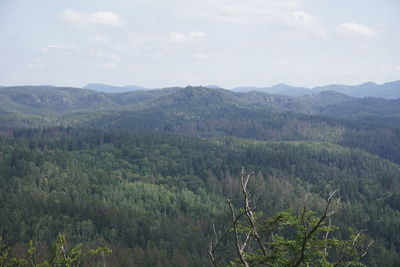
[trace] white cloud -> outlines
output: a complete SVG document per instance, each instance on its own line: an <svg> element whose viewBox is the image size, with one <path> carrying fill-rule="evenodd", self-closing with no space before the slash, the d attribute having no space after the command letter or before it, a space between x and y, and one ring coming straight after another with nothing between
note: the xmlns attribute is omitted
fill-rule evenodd
<svg viewBox="0 0 400 267"><path fill-rule="evenodd" d="M195 53L193 56L194 59L197 60L201 61L204 60L218 60L223 59L223 56L218 54L202 53Z"/></svg>
<svg viewBox="0 0 400 267"><path fill-rule="evenodd" d="M169 38L168 38L170 42L177 43L183 43L189 41L189 39L185 34L176 32L173 32L169 34Z"/></svg>
<svg viewBox="0 0 400 267"><path fill-rule="evenodd" d="M159 52L155 54L154 53L153 58L160 60L166 58L166 55L164 53L160 52Z"/></svg>
<svg viewBox="0 0 400 267"><path fill-rule="evenodd" d="M354 35L359 35L373 37L377 35L376 31L366 26L360 24L354 23L343 23L338 26L337 27L337 32L341 34Z"/></svg>
<svg viewBox="0 0 400 267"><path fill-rule="evenodd" d="M314 15L304 11L295 10L297 11L292 11L290 15L287 19L286 25L292 28L296 29L296 33L291 37L297 36L299 37L303 35L319 39L325 39L329 38L327 30L323 27L318 19Z"/></svg>
<svg viewBox="0 0 400 267"><path fill-rule="evenodd" d="M206 36L207 35L203 32L199 31L194 31L196 32L190 32L188 35L188 37L192 39L195 38L202 38Z"/></svg>
<svg viewBox="0 0 400 267"><path fill-rule="evenodd" d="M203 38L207 35L203 32L199 31L195 31L187 34L177 32L173 32L169 34L168 40L173 43L185 43L191 41L193 41L197 39Z"/></svg>
<svg viewBox="0 0 400 267"><path fill-rule="evenodd" d="M47 46L42 48L42 51L47 53L59 51L76 51L79 49L75 46L71 45L51 44L53 45L47 45Z"/></svg>
<svg viewBox="0 0 400 267"><path fill-rule="evenodd" d="M127 50L126 46L124 45L118 45L114 46L114 49L120 52L126 52Z"/></svg>
<svg viewBox="0 0 400 267"><path fill-rule="evenodd" d="M145 34L135 34L131 36L130 39L131 44L135 45L136 46L141 45L145 45L154 41L151 37Z"/></svg>
<svg viewBox="0 0 400 267"><path fill-rule="evenodd" d="M250 2L246 0L213 0L193 1L187 0L187 1L176 3L176 10L178 10L178 17L185 19L198 18L220 21L230 23L235 23L246 24L262 22L272 22L285 16L291 11L300 6L300 0L253 0Z"/></svg>
<svg viewBox="0 0 400 267"><path fill-rule="evenodd" d="M91 51L87 53L88 56L97 58L106 60L108 61L119 62L121 61L120 57L114 54L108 54L101 51Z"/></svg>
<svg viewBox="0 0 400 267"><path fill-rule="evenodd" d="M84 13L70 9L66 9L58 16L64 20L74 25L82 26L99 25L103 25L114 26L118 27L124 25L121 19L116 13L109 11L100 11L92 13Z"/></svg>
<svg viewBox="0 0 400 267"><path fill-rule="evenodd" d="M220 23L235 24L242 24L244 25L253 24L273 27L271 32L275 33L279 31L274 30L280 28L280 32L285 31L290 31L294 30L301 33L300 35L317 39L328 39L328 32L317 17L305 11L301 10L303 5L301 0L254 0L250 1L244 0L209 0L195 1L187 0L185 1L179 1L179 6L177 3L175 9L178 18L186 20L199 19L213 21Z"/></svg>
<svg viewBox="0 0 400 267"><path fill-rule="evenodd" d="M99 24L115 26L121 26L122 24L122 22L119 16L116 14L112 12L108 11L100 11L92 14L90 14L89 19L93 24Z"/></svg>
<svg viewBox="0 0 400 267"><path fill-rule="evenodd" d="M83 14L79 12L69 9L65 9L59 16L63 19L69 22L75 23L79 23L83 21L85 19Z"/></svg>
<svg viewBox="0 0 400 267"><path fill-rule="evenodd" d="M112 54L109 54L108 57L110 60L117 62L121 61L120 57L116 55Z"/></svg>
<svg viewBox="0 0 400 267"><path fill-rule="evenodd" d="M102 68L107 69L115 69L118 67L113 63L105 63L101 65Z"/></svg>
<svg viewBox="0 0 400 267"><path fill-rule="evenodd" d="M106 35L96 34L98 35L91 36L89 39L91 42L96 43L106 43L110 42L110 37Z"/></svg>
<svg viewBox="0 0 400 267"><path fill-rule="evenodd" d="M34 69L40 69L44 67L44 64L38 63L32 63L25 65L29 68Z"/></svg>
<svg viewBox="0 0 400 267"><path fill-rule="evenodd" d="M287 65L289 64L289 60L285 59L275 59L277 60L273 60L272 63L276 65Z"/></svg>
<svg viewBox="0 0 400 267"><path fill-rule="evenodd" d="M201 53L197 53L193 55L193 58L197 60L204 60L208 58L209 57L205 54Z"/></svg>
<svg viewBox="0 0 400 267"><path fill-rule="evenodd" d="M312 25L316 23L316 20L314 16L313 15L303 11L295 11L291 13L294 20L294 22L303 25Z"/></svg>

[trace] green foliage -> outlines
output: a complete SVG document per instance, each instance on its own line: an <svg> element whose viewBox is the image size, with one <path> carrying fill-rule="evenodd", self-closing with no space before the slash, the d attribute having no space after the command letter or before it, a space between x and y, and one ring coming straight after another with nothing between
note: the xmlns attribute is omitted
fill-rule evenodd
<svg viewBox="0 0 400 267"><path fill-rule="evenodd" d="M324 221L319 225L321 217L317 217L315 213L308 211L300 215L295 215L291 212L281 212L259 224L260 232L267 240L266 245L269 249L266 257L258 250L246 252L245 256L251 266L308 266L365 266L360 261L361 256L365 252L362 247L365 237L364 235L352 235L348 240L343 240L332 237L339 228L331 225ZM311 233L312 228L316 230Z"/></svg>
<svg viewBox="0 0 400 267"><path fill-rule="evenodd" d="M83 249L83 244L78 244L68 249L69 245L64 234L59 233L50 250L48 258L39 262L37 258L37 246L33 240L29 241L25 255L21 257L11 256L10 252L11 248L7 248L2 244L0 250L1 254L0 259L0 266L9 267L24 267L28 266L37 267L77 267L82 266L82 262L93 257L102 256L103 266L106 266L105 257L112 253L111 249L105 246L99 247L85 251Z"/></svg>
<svg viewBox="0 0 400 267"><path fill-rule="evenodd" d="M11 248L5 248L5 247L2 243L0 246L0 266L5 267L20 267L18 266L24 267L22 266L27 266L28 263L26 259L23 259L12 256L10 253Z"/></svg>
<svg viewBox="0 0 400 267"><path fill-rule="evenodd" d="M208 140L166 134L62 128L55 128L17 130L14 138L0 138L0 217L2 233L7 239L9 245L15 248L20 241L26 243L35 235L42 244L49 244L59 232L65 233L73 243L107 243L119 257L110 256L108 261L115 266L131 266L135 260L141 266L162 264L166 266L174 266L175 261L185 262L194 266L205 266L207 259L205 249L212 224L219 225L226 220L227 208L223 203L226 197L231 197L234 205L238 206L239 182L235 177L243 164L256 171L255 185L251 185L257 202L258 209L272 215L289 208L299 209L308 187L311 193L310 207L320 213L322 197L334 188L339 188L344 200L344 209L331 221L341 229L335 232L338 237L349 236L349 227L356 229L367 229L369 237L377 243L364 260L371 266L378 266L381 262L397 264L399 259L400 236L398 232L400 215L397 195L400 189L398 165L365 152L327 143L297 141L293 142L260 141L226 138ZM132 253L135 246L138 253Z"/></svg>
<svg viewBox="0 0 400 267"><path fill-rule="evenodd" d="M334 196L337 190L330 193L321 215L317 216L315 212L308 210L307 204L308 196L300 214L295 215L291 212L280 212L269 218L264 216L262 212L254 212L253 202L249 197L251 193L248 186L252 173L246 174L243 168L240 183L242 199L238 216L229 198L227 201L231 215L232 228L228 231L233 233L233 243L238 257L230 262L229 266L242 266L246 267L253 266L290 266L294 267L301 266L364 266L360 260L366 254L373 242L366 244L363 248L364 235L360 232L349 239L341 239L333 236L338 228L331 225L331 216L337 213L340 207L340 200L334 201ZM226 234L219 237L214 228L215 242L211 241L208 252L212 264L216 267L220 265L217 252Z"/></svg>

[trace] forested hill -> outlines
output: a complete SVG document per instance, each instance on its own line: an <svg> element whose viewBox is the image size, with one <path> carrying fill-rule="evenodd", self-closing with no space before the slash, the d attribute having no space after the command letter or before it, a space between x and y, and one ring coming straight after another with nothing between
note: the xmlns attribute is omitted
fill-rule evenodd
<svg viewBox="0 0 400 267"><path fill-rule="evenodd" d="M134 263L140 266L153 266L159 264L166 266L202 266L207 265L206 250L213 223L222 228L228 221L224 198L231 197L239 206L240 188L236 175L243 165L257 173L252 183L253 196L257 201L257 209L271 215L288 208L298 210L308 190L312 193L311 207L317 211L321 208L322 199L333 189L339 188L344 205L343 211L332 222L343 230L339 234L345 237L349 229L367 229L369 238L375 240L375 245L365 260L369 266L393 266L400 261L399 255L400 235L398 231L400 219L400 166L362 151L345 148L327 143L305 142L266 142L224 138L209 140L165 134L54 128L39 130L17 130L15 138L0 138L0 151L1 211L2 233L10 243L29 240L34 235L43 242L48 241L60 231L66 233L73 242L80 241L111 244L116 254L111 260L110 266L130 266Z"/></svg>
<svg viewBox="0 0 400 267"><path fill-rule="evenodd" d="M105 110L126 109L137 109L143 107L147 108L151 107L154 108L167 107L172 108L181 107L192 108L197 107L206 110L209 105L217 105L221 108L232 105L250 108L255 105L260 107L281 110L287 110L292 108L284 106L289 103L296 102L294 98L281 96L275 96L265 93L236 93L222 89L213 89L202 87L168 88L147 91L139 90L131 92L121 93L102 93L84 89L74 88L49 87L31 86L25 86L23 87L5 87L0 89L1 102L3 111L29 112L42 113L49 112L58 113L97 110L101 109Z"/></svg>
<svg viewBox="0 0 400 267"><path fill-rule="evenodd" d="M167 88L155 90L139 90L123 93L102 93L85 89L57 87L35 86L24 86L20 87L6 87L0 88L0 95L1 111L6 112L45 114L53 113L57 114L87 111L110 110L126 110L151 109L156 110L162 108L166 110L173 110L206 112L212 110L221 110L234 107L250 110L261 110L271 112L291 112L309 114L318 114L344 117L358 115L398 115L400 111L399 100L389 100L381 98L355 98L331 91L325 91L315 95L300 97L291 97L258 92L237 93L227 90L216 88L197 87L175 88Z"/></svg>
<svg viewBox="0 0 400 267"><path fill-rule="evenodd" d="M328 192L338 188L343 201L343 210L332 220L339 228L337 238L348 238L351 232L366 229L367 237L376 242L364 261L368 266L400 266L400 252L400 103L398 99L358 98L331 91L303 97L293 97L257 92L240 93L218 88L194 87L175 87L156 90L139 90L123 93L102 93L84 89L42 86L0 87L0 220L3 240L16 251L25 249L21 243L33 238L42 242L42 255L47 255L51 241L58 232L66 233L72 243L83 242L89 247L98 244L107 244L114 252L107 261L110 266L204 266L208 264L206 251L213 231L213 224L223 230L229 220L225 198L230 197L238 208L240 195L238 176L242 166L256 172L251 187L259 209L268 215L287 209L297 212L309 190L311 210L320 211ZM235 251L227 249L226 256Z"/></svg>
<svg viewBox="0 0 400 267"><path fill-rule="evenodd" d="M116 94L97 92L75 88L42 87L8 87L0 88L0 134L11 135L14 128L53 126L58 125L67 126L166 132L203 137L220 136L231 136L264 140L300 140L325 141L362 149L394 161L400 164L400 135L399 131L400 117L400 100L391 100L375 98L353 98L340 93L328 91L315 95L303 97L289 97L257 92L239 93L217 88L193 87L181 88L177 87L146 91L138 91Z"/></svg>

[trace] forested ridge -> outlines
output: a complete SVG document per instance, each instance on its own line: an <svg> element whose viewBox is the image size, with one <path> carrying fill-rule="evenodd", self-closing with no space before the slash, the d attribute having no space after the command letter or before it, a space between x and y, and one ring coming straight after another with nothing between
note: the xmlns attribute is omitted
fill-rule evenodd
<svg viewBox="0 0 400 267"><path fill-rule="evenodd" d="M87 246L107 245L114 251L107 259L109 266L204 266L209 264L207 249L212 233L212 225L225 228L229 215L225 199L230 198L236 206L240 206L240 188L238 176L243 166L256 173L250 185L259 210L270 216L287 209L297 212L308 191L311 195L310 207L319 212L329 192L338 188L343 202L343 209L331 219L339 228L338 237L346 238L351 231L366 230L367 237L376 242L362 261L369 266L397 266L400 262L400 148L400 136L397 100L372 100L343 97L336 99L323 95L309 99L276 96L263 93L232 93L225 90L191 87L119 94L96 93L88 90L39 88L1 88L0 141L0 224L3 241L18 253L24 249L23 244L34 238L47 245L62 231L72 243L84 242ZM349 103L348 110L339 105L340 115L332 111L339 104Z"/></svg>

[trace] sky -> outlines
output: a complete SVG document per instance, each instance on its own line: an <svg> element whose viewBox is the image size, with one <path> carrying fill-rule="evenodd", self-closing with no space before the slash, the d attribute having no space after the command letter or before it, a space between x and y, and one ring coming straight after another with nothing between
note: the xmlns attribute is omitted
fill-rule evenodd
<svg viewBox="0 0 400 267"><path fill-rule="evenodd" d="M370 81L382 83L400 79L400 1L394 0L142 0L0 0L0 85L38 85L45 84L80 87L90 83L106 83L114 85L139 85L151 88L177 86L214 84L227 88L242 86L269 86L279 83L311 87L329 84L358 84Z"/></svg>

